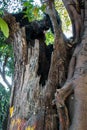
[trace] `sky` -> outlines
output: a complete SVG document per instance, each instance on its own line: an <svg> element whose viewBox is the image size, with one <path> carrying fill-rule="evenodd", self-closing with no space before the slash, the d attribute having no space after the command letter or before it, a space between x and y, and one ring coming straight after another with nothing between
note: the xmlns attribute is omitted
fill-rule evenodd
<svg viewBox="0 0 87 130"><path fill-rule="evenodd" d="M40 0L34 0L36 4L37 3L39 6L41 4Z"/></svg>
<svg viewBox="0 0 87 130"><path fill-rule="evenodd" d="M8 88L4 81L3 80L1 76L0 77L0 83L2 83L2 85L6 88L4 89L8 90ZM6 77L9 83L12 84L12 81L10 77Z"/></svg>
<svg viewBox="0 0 87 130"><path fill-rule="evenodd" d="M11 14L14 10L14 13L17 12L18 8L20 8L21 10L22 6L20 3L20 0L9 0L7 4L8 5L7 9L7 11L8 9ZM36 2L34 3L40 5L41 4L40 0L33 0ZM3 7L3 0L0 0L0 8ZM10 6L9 7L9 5L10 5Z"/></svg>

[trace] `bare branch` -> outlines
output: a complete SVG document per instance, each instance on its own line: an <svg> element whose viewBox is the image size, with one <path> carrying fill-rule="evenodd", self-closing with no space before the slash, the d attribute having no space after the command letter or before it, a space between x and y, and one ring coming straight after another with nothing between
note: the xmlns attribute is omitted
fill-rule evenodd
<svg viewBox="0 0 87 130"><path fill-rule="evenodd" d="M11 91L11 86L6 78L0 70L0 74L3 80L6 84Z"/></svg>
<svg viewBox="0 0 87 130"><path fill-rule="evenodd" d="M8 58L8 54L7 56L5 56L4 62L2 68L3 66L3 74L5 77L5 69L7 62Z"/></svg>

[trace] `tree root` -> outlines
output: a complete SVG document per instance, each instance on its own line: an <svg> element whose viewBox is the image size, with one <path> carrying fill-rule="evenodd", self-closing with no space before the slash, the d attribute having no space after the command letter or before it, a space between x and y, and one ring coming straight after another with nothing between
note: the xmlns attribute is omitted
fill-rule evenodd
<svg viewBox="0 0 87 130"><path fill-rule="evenodd" d="M56 90L55 97L55 101L57 108L59 118L60 124L60 130L68 130L69 126L69 122L68 111L66 106L64 102L67 97L73 92L73 86L72 82L69 82L65 84L63 88L59 89Z"/></svg>

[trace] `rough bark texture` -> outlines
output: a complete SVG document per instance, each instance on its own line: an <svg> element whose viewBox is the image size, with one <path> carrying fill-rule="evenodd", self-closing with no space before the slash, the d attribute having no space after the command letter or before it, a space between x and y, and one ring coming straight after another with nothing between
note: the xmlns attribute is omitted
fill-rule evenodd
<svg viewBox="0 0 87 130"><path fill-rule="evenodd" d="M87 103L86 99L87 93L87 74L86 69L87 71L86 64L87 61L86 56L87 58L86 51L87 46L86 39L87 31L86 27L87 23L86 19L87 15L86 14L87 12L86 7L87 3L85 1L85 12L84 27L84 31L81 42L77 45L71 60L70 62L69 71L69 75L67 80L64 86L59 90L57 90L55 95L56 99L56 105L58 110L60 121L62 118L62 122L61 120L60 125L63 127L60 127L60 130L82 130L82 129L86 130L87 126L86 120L87 122L87 116L86 112L87 108ZM65 128L63 123L65 122L67 118L66 119L63 117L67 112L65 111L66 107L64 103L64 102L69 95L74 92L74 113L72 121L71 119L71 124L69 125ZM64 115L62 115L62 113L64 111ZM60 110L61 109L62 112L61 113Z"/></svg>
<svg viewBox="0 0 87 130"><path fill-rule="evenodd" d="M52 129L58 130L58 118L56 114L56 109L53 109L52 102L54 98L54 94L57 88L62 85L65 81L66 78L65 73L65 67L66 49L62 36L58 40L55 38L54 50L52 55L51 64L49 72L48 79L45 86L40 85L40 76L38 74L38 70L39 66L43 69L45 69L42 71L47 71L45 70L48 66L48 60L47 62L45 51L46 45L44 42L45 39L39 38L39 41L35 41L34 46L31 46L27 47L25 37L25 31L23 27L21 30L13 17L13 23L14 24L10 25L10 21L12 18L9 14L6 18L6 20L9 25L11 29L10 31L14 31L15 32L11 35L13 47L14 49L15 65L14 82L12 90L11 101L11 105L10 109L14 108L13 109L10 119L10 125L8 129L14 130L19 128L24 130L25 129L33 129L37 130ZM46 76L48 75L44 73ZM62 54L65 53L65 55ZM41 79L44 80L44 78Z"/></svg>
<svg viewBox="0 0 87 130"><path fill-rule="evenodd" d="M46 52L45 51L47 46L46 46L45 41L44 43L45 38L43 34L43 38L39 38L39 40L37 40L33 41L33 47L31 43L27 45L26 40L25 29L19 27L15 20L12 16L8 15L5 19L9 25L10 29L10 37L12 40L13 47L14 51L15 65L14 82L12 90L10 111L11 110L10 114L8 129L9 130L64 130L86 130L87 126L87 113L86 115L87 107L87 100L86 102L87 94L87 87L86 89L87 81L87 66L86 68L87 60L87 54L86 56L87 50L87 45L86 41L87 33L87 12L85 7L85 10L84 33L82 37L81 43L77 45L75 50L72 56L69 67L69 71L67 76L67 80L66 81L67 61L67 50L62 31L61 27L58 27L55 13L55 9L53 1L51 1L48 5L47 12L49 15L52 21L54 29L54 34L55 38L52 56L51 55L51 60L50 67L46 56ZM69 95L70 105L65 105L67 104L66 100ZM53 106L52 101L57 105ZM70 96L73 93L74 93L74 96ZM85 6L87 6L87 2L86 1ZM44 72L48 72L46 73L43 74L43 73ZM54 97L56 99L53 101ZM70 108L73 106L73 109ZM43 68L43 72L42 71L41 71ZM63 87L60 89L58 88Z"/></svg>

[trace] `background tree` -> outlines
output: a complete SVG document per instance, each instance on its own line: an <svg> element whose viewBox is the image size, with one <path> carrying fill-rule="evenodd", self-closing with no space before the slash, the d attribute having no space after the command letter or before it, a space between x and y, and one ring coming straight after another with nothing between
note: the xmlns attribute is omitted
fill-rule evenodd
<svg viewBox="0 0 87 130"><path fill-rule="evenodd" d="M5 36L1 35L0 44L0 76L1 76L0 78L2 78L2 80L0 80L0 100L1 98L0 103L1 108L0 106L1 110L0 111L0 121L1 121L0 125L0 129L2 130L2 129L4 130L4 128L2 128L2 126L6 126L5 127L6 130L7 120L9 109L9 105L10 93L12 84L9 82L8 78L9 76L12 80L13 76L12 78L14 67L13 62L13 57L12 53L13 55L12 47L11 45L7 45L4 41L4 37Z"/></svg>
<svg viewBox="0 0 87 130"><path fill-rule="evenodd" d="M9 29L7 23L0 17L0 31L1 29L0 34L0 128L1 130L4 129L2 130L6 129L7 123L8 120L6 119L8 118L9 106L10 93L12 84L12 82L9 82L9 77L11 81L13 77L14 64L13 66L13 53L12 46L10 44L6 44L6 37L10 36L9 35ZM3 12L4 11L0 10L0 15L1 17L3 13Z"/></svg>

